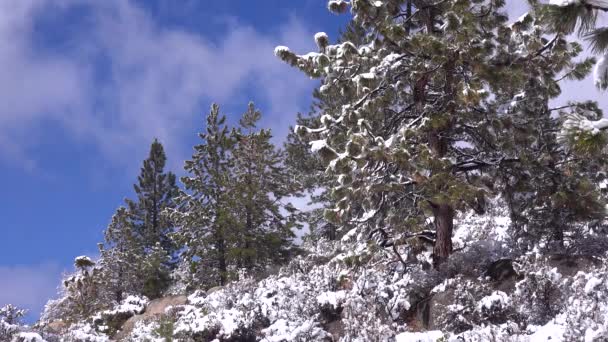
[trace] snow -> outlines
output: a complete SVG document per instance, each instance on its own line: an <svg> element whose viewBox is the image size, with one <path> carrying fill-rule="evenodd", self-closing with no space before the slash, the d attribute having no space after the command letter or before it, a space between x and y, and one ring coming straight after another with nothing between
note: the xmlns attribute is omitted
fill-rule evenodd
<svg viewBox="0 0 608 342"><path fill-rule="evenodd" d="M83 255L76 257L75 260L78 263L82 262L93 263L90 257Z"/></svg>
<svg viewBox="0 0 608 342"><path fill-rule="evenodd" d="M315 42L319 48L319 49L323 49L328 45L329 41L328 35L324 32L319 32L314 35Z"/></svg>
<svg viewBox="0 0 608 342"><path fill-rule="evenodd" d="M484 297L480 300L478 304L478 308L480 311L487 310L491 310L495 308L505 308L511 303L507 294L501 291L494 291L491 295Z"/></svg>
<svg viewBox="0 0 608 342"><path fill-rule="evenodd" d="M348 2L343 0L332 0L328 2L328 6L327 6L329 10L337 13L341 13L345 12L347 8Z"/></svg>
<svg viewBox="0 0 608 342"><path fill-rule="evenodd" d="M22 332L18 334L17 333L17 337L13 339L21 342L46 342L38 333L30 332Z"/></svg>
<svg viewBox="0 0 608 342"><path fill-rule="evenodd" d="M444 334L440 331L429 331L425 332L407 332L399 334L395 336L397 342L435 342L443 338L444 338Z"/></svg>
<svg viewBox="0 0 608 342"><path fill-rule="evenodd" d="M275 46L274 52L275 56L280 57L285 53L290 53L290 49L288 47L284 46L277 46L276 48Z"/></svg>
<svg viewBox="0 0 608 342"><path fill-rule="evenodd" d="M562 7L570 6L571 5L577 4L581 1L579 0L550 0L549 3L550 5L554 5Z"/></svg>
<svg viewBox="0 0 608 342"><path fill-rule="evenodd" d="M148 298L131 295L128 295L118 306L111 310L102 311L99 316L104 315L115 315L121 313L127 313L138 314L144 311L148 302Z"/></svg>
<svg viewBox="0 0 608 342"><path fill-rule="evenodd" d="M597 286L601 284L602 282L602 280L595 277L591 277L587 282L584 288L584 292L587 294L591 294Z"/></svg>
<svg viewBox="0 0 608 342"><path fill-rule="evenodd" d="M597 87L604 88L608 87L608 53L598 60L594 68L593 74L594 82Z"/></svg>
<svg viewBox="0 0 608 342"><path fill-rule="evenodd" d="M563 125L563 129L565 132L570 131L585 131L589 132L593 134L598 134L600 131L608 128L608 119L604 118L597 120L592 121L583 116L579 114L570 114L567 120L564 121Z"/></svg>
<svg viewBox="0 0 608 342"><path fill-rule="evenodd" d="M72 340L76 341L99 342L109 342L110 340L107 336L96 332L95 328L88 323L78 323L80 324L73 325L70 330L68 334L68 341L72 341Z"/></svg>
<svg viewBox="0 0 608 342"><path fill-rule="evenodd" d="M549 322L543 326L532 326L528 329L533 332L529 337L529 342L544 342L548 341L555 342L559 342L563 341L565 342L563 338L565 330L564 323L555 319L554 319Z"/></svg>
<svg viewBox="0 0 608 342"><path fill-rule="evenodd" d="M346 292L342 290L335 292L333 292L329 291L321 293L317 298L318 303L322 305L327 304L328 304L335 308L339 307L340 305L344 300L346 296Z"/></svg>
<svg viewBox="0 0 608 342"><path fill-rule="evenodd" d="M320 140L317 140L309 142L311 151L314 153L319 151L325 147L327 147L327 141L324 139Z"/></svg>
<svg viewBox="0 0 608 342"><path fill-rule="evenodd" d="M590 266L574 275L561 275L553 264L543 264L538 255L513 256L522 277L517 283L515 291L498 291L481 277L457 275L449 278L437 278L413 263L405 273L390 249L381 249L372 254L367 243L369 231L362 225L355 224L340 241L321 240L314 242L306 241L301 247L308 252L297 257L275 274L261 280L241 279L208 293L202 290L190 294L186 305L179 306L173 312L175 340L186 340L194 334L220 333L211 337L220 340L236 339L240 331L255 331L261 341L319 341L331 339L323 316L328 306L337 310L341 326L340 340L361 342L374 340L402 342L451 341L510 341L533 342L601 341L608 336L608 326L604 318L608 316L608 294L601 288L606 280L606 263ZM459 215L455 227L455 244L466 248L455 253L455 266L461 265L456 256L468 253L470 258L487 257L490 262L506 257L499 248L507 241L510 230L504 202L497 198L489 200L487 214L482 216L466 213ZM453 297L439 313L433 313L436 330L424 332L403 332L417 326L393 323L420 301L420 297L444 292ZM541 321L549 323L534 325L511 318L518 317L539 321L535 310L543 306L535 299L543 294L545 283L558 288L551 294L556 306L556 314ZM84 321L69 327L68 340L105 342L110 340L99 328ZM155 335L159 327L159 321L143 320L137 323L129 338L134 340L163 341ZM143 310L146 299L130 296L126 300L105 313ZM466 323L472 328L455 335L449 325L451 321ZM407 246L399 245L399 251L404 257L408 254ZM493 318L507 317L508 321L495 324ZM475 244L488 247L477 253Z"/></svg>

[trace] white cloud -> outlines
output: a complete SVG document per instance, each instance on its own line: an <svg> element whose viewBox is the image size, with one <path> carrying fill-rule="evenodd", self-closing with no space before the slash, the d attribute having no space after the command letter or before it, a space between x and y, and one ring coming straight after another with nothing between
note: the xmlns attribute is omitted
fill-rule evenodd
<svg viewBox="0 0 608 342"><path fill-rule="evenodd" d="M117 163L130 163L143 157L151 139L158 136L175 159L187 157L177 154L184 149L184 137L191 138L202 127L192 128L192 122L203 122L202 114L210 101L226 104L239 98L247 86L267 103L266 122L284 131L296 112L305 109L313 83L295 70L277 60L272 53L274 46L281 43L307 50L313 48L312 34L293 16L271 35L266 35L233 20L219 39L210 39L182 29L161 27L149 14L131 1L111 0L102 2L66 0L58 4L49 0L6 0L0 6L0 84L0 134L0 156L32 167L35 157L27 150L44 142L36 140L31 130L47 120L57 123L72 137L97 146L107 160ZM79 28L87 32L71 43L68 51L52 54L33 43L37 33L33 29L41 14L55 11L59 14L75 5L87 5L93 14L90 26ZM104 63L104 74L99 77L99 63Z"/></svg>
<svg viewBox="0 0 608 342"><path fill-rule="evenodd" d="M0 266L0 307L10 303L19 307L29 309L32 318L37 316L46 302L51 298L56 297L60 276L60 268L55 264L43 264L35 265Z"/></svg>

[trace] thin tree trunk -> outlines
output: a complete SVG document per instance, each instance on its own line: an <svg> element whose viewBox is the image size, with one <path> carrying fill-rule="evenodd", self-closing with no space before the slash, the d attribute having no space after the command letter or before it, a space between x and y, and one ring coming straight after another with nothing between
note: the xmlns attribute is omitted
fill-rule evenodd
<svg viewBox="0 0 608 342"><path fill-rule="evenodd" d="M225 242L223 238L219 238L217 242L218 250L218 267L220 282L220 286L224 286L226 284L226 280L227 270L225 254L226 254L225 247Z"/></svg>

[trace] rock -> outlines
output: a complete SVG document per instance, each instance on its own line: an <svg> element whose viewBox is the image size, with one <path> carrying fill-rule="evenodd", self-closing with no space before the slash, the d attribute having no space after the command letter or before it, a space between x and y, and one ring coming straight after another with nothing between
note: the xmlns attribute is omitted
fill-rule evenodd
<svg viewBox="0 0 608 342"><path fill-rule="evenodd" d="M446 312L449 305L453 304L454 298L454 290L448 288L448 290L430 295L417 301L409 311L405 313L404 319L409 331L417 331L432 330L443 323L436 321L440 314Z"/></svg>
<svg viewBox="0 0 608 342"><path fill-rule="evenodd" d="M54 334L61 334L65 332L69 326L65 321L61 320L55 320L45 325L43 328L44 331Z"/></svg>
<svg viewBox="0 0 608 342"><path fill-rule="evenodd" d="M511 278L519 276L513 267L513 259L500 259L493 262L488 266L484 275L490 277L493 281L497 281L501 282Z"/></svg>
<svg viewBox="0 0 608 342"><path fill-rule="evenodd" d="M142 314L133 316L126 321L119 332L114 337L114 341L124 341L130 334L133 330L137 322L144 320L157 319L164 314L166 309L169 307L182 305L186 304L188 300L186 296L170 296L166 297L160 298L151 301L146 308L146 309Z"/></svg>
<svg viewBox="0 0 608 342"><path fill-rule="evenodd" d="M165 314L164 313L167 307L174 306L183 305L187 303L187 296L169 296L161 298L153 300L149 303L143 315L141 316L149 316Z"/></svg>
<svg viewBox="0 0 608 342"><path fill-rule="evenodd" d="M420 313L424 327L429 330L439 330L444 324L437 319L443 314L448 311L448 306L454 304L455 300L455 291L452 289L447 289L446 291L435 294L431 297L422 302L417 305L417 309Z"/></svg>
<svg viewBox="0 0 608 342"><path fill-rule="evenodd" d="M209 288L206 292L207 295L209 295L220 290L224 288L224 286L217 286Z"/></svg>
<svg viewBox="0 0 608 342"><path fill-rule="evenodd" d="M599 265L599 260L593 256L583 255L554 254L553 254L548 256L547 255L546 263L548 266L557 268L557 271L561 274L565 276L573 276L579 271L584 271Z"/></svg>

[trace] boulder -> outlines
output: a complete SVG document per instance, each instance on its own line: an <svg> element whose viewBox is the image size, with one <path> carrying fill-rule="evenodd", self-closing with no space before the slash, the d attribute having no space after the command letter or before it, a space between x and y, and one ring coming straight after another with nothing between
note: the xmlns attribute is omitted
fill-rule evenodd
<svg viewBox="0 0 608 342"><path fill-rule="evenodd" d="M133 330L137 322L144 320L158 319L164 314L167 308L186 304L188 300L186 296L169 296L167 297L159 298L151 301L147 306L145 311L142 314L133 316L126 321L119 332L114 337L114 341L125 341L127 338Z"/></svg>
<svg viewBox="0 0 608 342"><path fill-rule="evenodd" d="M598 258L592 256L584 255L553 254L546 256L546 264L550 267L556 268L559 273L565 276L573 276L580 271L585 271L590 269L594 266L598 266L600 262Z"/></svg>

